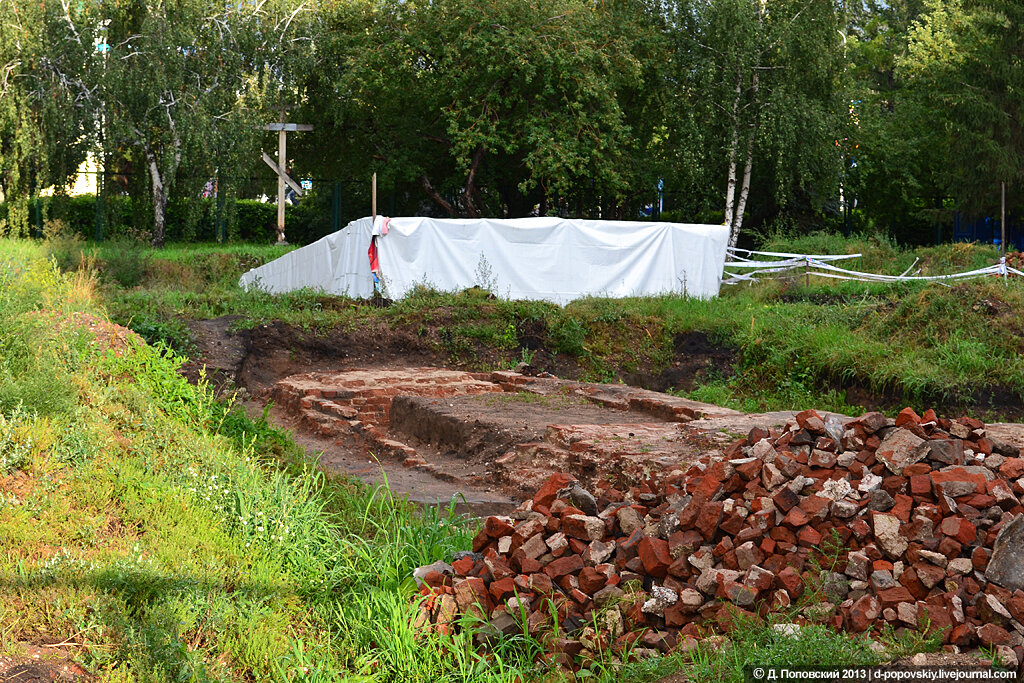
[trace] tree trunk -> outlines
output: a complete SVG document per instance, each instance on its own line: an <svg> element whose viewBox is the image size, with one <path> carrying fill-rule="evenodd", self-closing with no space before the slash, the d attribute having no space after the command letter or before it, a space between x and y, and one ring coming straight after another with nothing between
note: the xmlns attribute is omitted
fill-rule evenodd
<svg viewBox="0 0 1024 683"><path fill-rule="evenodd" d="M754 143L757 132L758 115L756 110L759 81L759 73L755 70L752 78L751 93L751 100L755 107L754 119L751 125L747 145L743 178L739 198L730 231L730 246L735 248L737 244L742 225L746 202L749 195L752 167L752 161L754 150Z"/></svg>
<svg viewBox="0 0 1024 683"><path fill-rule="evenodd" d="M725 222L730 228L729 246L736 248L741 230L746 202L749 195L755 139L757 132L759 117L758 95L759 87L760 52L759 52L752 71L749 101L747 105L753 110L748 136L743 178L739 198L730 219ZM737 96L734 102L734 118L733 143L730 152L730 173L728 193L729 207L726 211L730 211L735 189L736 175L735 153L739 140L739 127L738 108L741 97L742 74L737 79ZM766 0L761 0L759 4L758 17L759 28L763 23L764 16L766 9Z"/></svg>
<svg viewBox="0 0 1024 683"><path fill-rule="evenodd" d="M742 95L742 72L737 68L736 93L732 114L732 136L729 149L728 175L724 217L724 224L730 227L730 245L732 245L732 228L735 205L734 206L735 191L737 179L736 175L737 165L736 160L739 142L739 108Z"/></svg>
<svg viewBox="0 0 1024 683"><path fill-rule="evenodd" d="M420 177L421 184L428 196L446 211L453 219L456 215L454 208L449 202L444 199L432 184L425 174Z"/></svg>
<svg viewBox="0 0 1024 683"><path fill-rule="evenodd" d="M755 131L751 130L747 144L746 157L743 178L739 198L737 203L736 210L730 230L729 246L735 248L737 244L742 225L746 202L749 194L752 167L753 147Z"/></svg>
<svg viewBox="0 0 1024 683"><path fill-rule="evenodd" d="M165 242L166 230L166 212L167 194L165 184L154 153L147 152L146 156L152 183L152 196L154 216L154 224L152 238L152 247L162 248Z"/></svg>
<svg viewBox="0 0 1024 683"><path fill-rule="evenodd" d="M467 181L462 194L462 203L468 218L479 218L479 213L473 199L475 192L475 179L482 159L485 152L485 147L481 144L475 151L467 175Z"/></svg>

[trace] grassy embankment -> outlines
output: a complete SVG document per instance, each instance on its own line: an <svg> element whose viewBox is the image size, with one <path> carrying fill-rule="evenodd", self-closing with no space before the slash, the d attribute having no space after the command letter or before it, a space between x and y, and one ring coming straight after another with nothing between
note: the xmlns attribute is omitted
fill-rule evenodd
<svg viewBox="0 0 1024 683"><path fill-rule="evenodd" d="M499 681L552 679L529 664L544 644L524 636L502 640L486 658L477 654L468 636L417 635L409 624L414 611L410 569L466 547L472 529L436 510L417 511L383 491L327 477L309 468L289 437L215 400L207 388L186 383L176 371L180 358L146 345L132 345L117 356L96 343L96 336L71 321L78 311L105 318L91 270L62 274L40 258L36 245L0 240L0 608L0 655L20 656L30 644L77 661L103 681ZM762 626L748 625L733 635L734 646L720 651L702 646L687 665L694 681L741 680L744 663L870 663L877 658L864 641L809 627L797 641ZM679 657L618 669L609 653L587 667L590 680L648 681L683 664ZM908 638L892 643L897 651L919 647L921 642Z"/></svg>
<svg viewBox="0 0 1024 683"><path fill-rule="evenodd" d="M724 288L721 298L705 301L665 297L618 300L585 299L561 308L543 303L494 300L481 290L450 294L423 290L384 310L306 291L279 297L241 291L237 286L238 274L281 253L278 248L250 246L176 246L158 253L121 244L93 246L56 244L50 247L64 266L72 269L85 258L104 274L100 291L115 321L129 323L149 340L163 339L187 354L190 342L185 320L237 313L244 327L279 319L316 334L338 327L355 329L371 318L425 337L441 352L470 366L496 362L509 367L534 355L519 344L524 331L538 332L548 350L578 362L585 379L613 381L623 373L655 374L672 361L676 337L691 332L705 332L714 343L735 353L732 367L704 373L688 394L694 398L747 410L822 408L854 413L866 404L964 409L987 419L1019 414L1024 375L1021 338L1024 327L1024 282L989 279L953 284L868 284L802 277ZM820 234L793 240L774 240L764 245L768 249L813 253L862 253L854 267L870 272L901 273L917 258L925 275L959 272L995 262L993 248L959 244L910 251L874 238L847 239Z"/></svg>

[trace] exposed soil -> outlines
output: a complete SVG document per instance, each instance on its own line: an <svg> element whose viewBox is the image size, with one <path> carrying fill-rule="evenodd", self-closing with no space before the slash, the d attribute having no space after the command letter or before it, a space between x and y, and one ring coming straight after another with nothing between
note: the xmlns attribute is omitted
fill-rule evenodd
<svg viewBox="0 0 1024 683"><path fill-rule="evenodd" d="M509 354L478 343L456 355L445 349L444 315L438 315L437 319L415 331L375 321L354 329L336 329L320 334L295 328L277 321L248 330L231 331L241 316L229 316L189 323L200 353L186 369L191 377L205 363L208 375L218 386L227 378L255 394L268 390L280 378L303 372L340 370L355 367L419 366L494 369L507 364ZM736 351L713 341L704 332L678 334L674 340L674 356L666 367L626 372L619 369L618 377L624 383L657 391L692 389L696 382L712 373L728 377L737 357ZM587 371L574 356L550 352L546 347L546 329L542 320L521 321L517 331L518 350L510 354L517 357L524 349L532 354L531 362L520 369L526 374L535 376L547 373L569 379L580 379Z"/></svg>
<svg viewBox="0 0 1024 683"><path fill-rule="evenodd" d="M420 450L429 446L440 455L456 457L467 465L482 467L502 456L518 444L542 441L549 424L585 424L602 425L665 421L647 414L606 409L582 399L566 396L549 399L528 393L502 393L450 398L395 397L391 412L391 430L409 437L406 442Z"/></svg>
<svg viewBox="0 0 1024 683"><path fill-rule="evenodd" d="M72 660L67 649L54 646L37 646L22 642L20 646L26 654L22 657L0 656L0 683L50 683L55 681L68 682L94 680L94 676Z"/></svg>
<svg viewBox="0 0 1024 683"><path fill-rule="evenodd" d="M455 497L455 512L482 516L508 513L519 503L501 492L498 486L489 486L481 482L475 486L457 484L420 469L403 467L393 460L381 459L365 453L353 444L339 444L337 438L320 436L301 426L295 416L277 406L272 406L267 416L272 423L290 430L296 442L312 454L319 454L319 462L327 471L354 477L374 486L386 484L397 495L407 495L410 501L423 505L449 505ZM253 416L262 415L263 403L248 400L244 405Z"/></svg>
<svg viewBox="0 0 1024 683"><path fill-rule="evenodd" d="M673 341L674 355L670 365L655 375L640 373L622 373L622 378L626 383L655 391L666 391L671 388L680 391L692 391L696 384L712 375L728 378L734 373L732 369L737 359L737 352L733 349L712 341L706 333L699 331L677 334Z"/></svg>
<svg viewBox="0 0 1024 683"><path fill-rule="evenodd" d="M1021 388L995 385L956 392L934 399L929 406L942 413L956 415L970 413L987 421L994 416L1001 420L1024 420L1024 402ZM844 393L847 404L864 406L866 410L898 411L910 403L917 403L917 400L911 401L898 390L890 390L882 394L858 384L853 385L838 383L834 387Z"/></svg>
<svg viewBox="0 0 1024 683"><path fill-rule="evenodd" d="M714 448L756 426L780 425L793 415L789 411L752 416L694 402L691 415L656 414L641 408L642 399L625 395L630 386L553 383L547 389L535 382L528 389L504 386L504 393L468 396L389 391L380 423L352 415L339 416L312 411L300 416L299 405L272 408L270 416L274 423L292 430L298 440L327 468L379 484L386 478L392 489L422 503L446 502L461 493L474 513L493 513L505 509L550 466L571 469L582 479L610 474L594 470L594 463L610 454L586 425L643 425L649 444L635 444L608 468L621 467L620 477L634 476L648 460L666 466ZM220 389L242 389L250 395L249 409L261 412L280 380L310 373L326 375L364 369L401 372L401 368L495 368L508 363L507 354L481 345L462 356L449 355L436 341L444 338L443 314L429 330L390 329L384 321L316 334L276 322L249 330L231 331L237 316L196 322L191 325L200 354L184 369L193 378L205 364L208 376ZM620 375L625 384L661 392L671 387L689 389L711 373L728 377L737 353L716 343L700 331L677 335L669 366ZM546 351L544 321L524 321L516 331L519 343L534 354L530 364L519 366L520 377L579 377L584 371L573 357ZM875 396L847 386L850 402L871 407L902 408L900 396ZM995 392L979 405L1021 403L1015 392ZM658 431L658 423L689 421L685 435ZM685 401L660 394L652 402ZM630 429L613 431L616 439L628 434ZM566 439L577 439L576 447L560 443ZM323 411L353 410L334 405ZM661 441L675 444L664 451ZM552 433L552 424L566 429Z"/></svg>
<svg viewBox="0 0 1024 683"><path fill-rule="evenodd" d="M514 394L495 396L437 398L401 396L394 403L393 423L382 427L389 437L408 445L430 464L427 471L387 454L345 435L317 433L294 412L275 405L268 414L273 422L292 431L298 441L331 470L348 474L376 484L386 480L393 490L421 503L447 503L453 495L464 495L469 510L489 514L511 507L519 486L495 473L493 462L518 445L543 442L549 424L584 425L664 422L665 418L626 410L610 410L578 396L521 396ZM243 389L251 397L245 405L255 413L261 413L277 381L311 371L319 373L342 372L359 368L448 367L495 367L508 361L498 352L483 346L472 349L458 362L435 342L445 334L442 328L419 334L377 322L356 329L338 329L317 335L276 322L248 330L232 330L239 317L230 316L190 323L199 353L183 369L194 380L205 365L207 378L220 390ZM668 368L622 375L625 383L650 389L687 388L707 372L727 373L734 359L733 352L715 345L704 333L680 334L675 341L675 357ZM520 345L534 353L530 365L519 367L525 375L579 377L584 371L573 357L546 351L544 321L524 321L516 332ZM443 314L435 323L443 325Z"/></svg>

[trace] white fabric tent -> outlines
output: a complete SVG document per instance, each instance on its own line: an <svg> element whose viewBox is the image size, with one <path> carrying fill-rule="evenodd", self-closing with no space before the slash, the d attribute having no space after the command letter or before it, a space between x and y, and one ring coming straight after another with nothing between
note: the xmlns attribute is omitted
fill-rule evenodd
<svg viewBox="0 0 1024 683"><path fill-rule="evenodd" d="M672 293L704 298L719 294L729 230L725 226L652 222L573 220L546 217L513 219L438 219L413 217L385 219L360 218L339 231L242 275L240 285L244 288L255 286L275 294L305 288L358 298L369 298L374 292L368 252L372 236L376 236L382 291L387 298L400 299L420 283L444 291L456 291L478 285L504 298L548 300L562 305L585 296L627 297Z"/></svg>

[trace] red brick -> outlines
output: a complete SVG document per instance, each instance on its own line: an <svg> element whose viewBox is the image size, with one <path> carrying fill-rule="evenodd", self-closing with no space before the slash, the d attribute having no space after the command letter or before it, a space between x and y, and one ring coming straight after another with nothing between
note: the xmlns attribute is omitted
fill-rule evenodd
<svg viewBox="0 0 1024 683"><path fill-rule="evenodd" d="M821 543L822 535L811 526L806 526L798 533L798 541L800 546L808 548L815 548Z"/></svg>
<svg viewBox="0 0 1024 683"><path fill-rule="evenodd" d="M880 591L878 593L878 597L883 607L893 607L901 602L916 602L914 597L903 585L898 586Z"/></svg>
<svg viewBox="0 0 1024 683"><path fill-rule="evenodd" d="M957 541L951 537L946 536L941 539L936 550L936 551L946 556L947 558L952 559L959 557L963 546Z"/></svg>
<svg viewBox="0 0 1024 683"><path fill-rule="evenodd" d="M530 583L532 590L538 593L543 594L551 593L554 587L553 583L550 577L543 573L535 573L530 575Z"/></svg>
<svg viewBox="0 0 1024 683"><path fill-rule="evenodd" d="M544 573L548 575L551 579L555 580L567 575L573 574L579 571L583 568L583 560L577 555L569 555L564 557L556 559L543 568Z"/></svg>
<svg viewBox="0 0 1024 683"><path fill-rule="evenodd" d="M578 579L580 590L589 595L592 595L605 586L607 582L607 578L603 573L592 567L584 567L580 572Z"/></svg>
<svg viewBox="0 0 1024 683"><path fill-rule="evenodd" d="M850 608L846 620L847 630L856 633L860 633L866 631L881 614L881 605L877 599L869 594L863 596L855 602Z"/></svg>
<svg viewBox="0 0 1024 683"><path fill-rule="evenodd" d="M930 635L940 632L944 632L945 639L948 641L953 624L948 610L942 607L922 602L918 602L918 613L919 627L923 628L926 623L928 627L927 633Z"/></svg>
<svg viewBox="0 0 1024 683"><path fill-rule="evenodd" d="M746 520L734 511L724 516L719 526L722 532L733 536L739 533L743 528Z"/></svg>
<svg viewBox="0 0 1024 683"><path fill-rule="evenodd" d="M802 499L799 504L799 508L810 518L818 517L823 518L827 515L828 508L831 502L829 499L816 495L809 495Z"/></svg>
<svg viewBox="0 0 1024 683"><path fill-rule="evenodd" d="M976 527L972 523L961 517L946 517L940 526L941 532L945 535L953 538L963 545L968 545L974 542L977 537Z"/></svg>
<svg viewBox="0 0 1024 683"><path fill-rule="evenodd" d="M1024 458L1016 457L1018 458L1007 458L1004 463L1000 466L999 471L1004 478L1014 480L1024 476Z"/></svg>
<svg viewBox="0 0 1024 683"><path fill-rule="evenodd" d="M932 490L932 482L930 476L927 474L918 474L916 475L910 476L910 491L912 495L921 496L927 496L931 494Z"/></svg>
<svg viewBox="0 0 1024 683"><path fill-rule="evenodd" d="M536 559L525 557L519 559L520 571L525 574L533 574L542 570L543 565Z"/></svg>
<svg viewBox="0 0 1024 683"><path fill-rule="evenodd" d="M915 599L922 600L928 595L929 590L920 580L914 567L909 567L903 571L898 580L898 582L906 588Z"/></svg>
<svg viewBox="0 0 1024 683"><path fill-rule="evenodd" d="M663 578L667 575L668 569L673 560L669 552L669 547L666 541L656 538L644 537L638 545L638 553L647 574L659 578Z"/></svg>
<svg viewBox="0 0 1024 683"><path fill-rule="evenodd" d="M812 431L819 431L823 425L823 420L819 414L814 410L809 409L798 413L794 416L798 425L802 429L808 429Z"/></svg>
<svg viewBox="0 0 1024 683"><path fill-rule="evenodd" d="M456 574L467 577L472 570L474 565L474 560L470 557L465 557L451 563Z"/></svg>
<svg viewBox="0 0 1024 683"><path fill-rule="evenodd" d="M483 529L490 538L495 539L499 539L504 536L509 536L515 529L507 522L497 517L487 517L483 522Z"/></svg>
<svg viewBox="0 0 1024 683"><path fill-rule="evenodd" d="M897 517L902 523L906 523L910 521L910 517L913 505L913 499L909 496L902 494L898 494L894 497L896 505L888 512Z"/></svg>
<svg viewBox="0 0 1024 683"><path fill-rule="evenodd" d="M1024 619L1024 592L1019 591L1009 598L1003 601L1004 605L1014 619L1020 622Z"/></svg>
<svg viewBox="0 0 1024 683"><path fill-rule="evenodd" d="M493 539L487 534L485 529L481 528L474 538L472 544L472 548L473 552L482 552L487 546L493 542Z"/></svg>
<svg viewBox="0 0 1024 683"><path fill-rule="evenodd" d="M723 515L723 504L719 502L715 502L705 504L700 511L695 522L695 526L705 540L711 540L717 531Z"/></svg>
<svg viewBox="0 0 1024 683"><path fill-rule="evenodd" d="M488 588L490 593L496 602L501 602L516 592L516 587L514 579L510 577L506 577L498 580L492 581Z"/></svg>
<svg viewBox="0 0 1024 683"><path fill-rule="evenodd" d="M982 547L976 547L971 556L973 568L979 571L984 571L987 566L990 557L989 555L989 551Z"/></svg>
<svg viewBox="0 0 1024 683"><path fill-rule="evenodd" d="M736 467L736 473L740 475L745 481L750 481L759 476L763 463L760 459L754 458L750 462L741 464Z"/></svg>
<svg viewBox="0 0 1024 683"><path fill-rule="evenodd" d="M777 577L785 590L793 600L797 599L803 594L804 588L804 583L802 578L798 572L791 567L786 567L777 573Z"/></svg>
<svg viewBox="0 0 1024 683"><path fill-rule="evenodd" d="M799 503L800 498L787 487L783 487L780 491L773 496L773 501L778 509L785 513L789 512L791 509Z"/></svg>
<svg viewBox="0 0 1024 683"><path fill-rule="evenodd" d="M805 512L799 507L793 507L786 515L782 523L794 529L798 529L807 525L811 521Z"/></svg>
<svg viewBox="0 0 1024 683"><path fill-rule="evenodd" d="M977 629L977 636L981 644L986 647L990 647L1000 645L1009 645L1011 641L1010 634L1004 629L992 623L985 623Z"/></svg>
<svg viewBox="0 0 1024 683"><path fill-rule="evenodd" d="M933 471L929 476L935 486L936 494L941 490L938 484L951 481L973 483L975 491L985 491L987 481L984 475L971 473L961 467L958 467L948 471Z"/></svg>
<svg viewBox="0 0 1024 683"><path fill-rule="evenodd" d="M548 506L554 501L558 491L567 487L571 482L575 480L572 476L565 473L557 472L550 476L533 497L533 503Z"/></svg>

